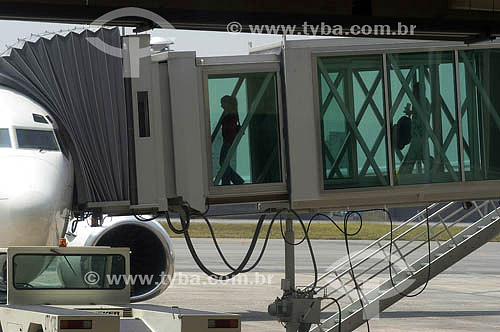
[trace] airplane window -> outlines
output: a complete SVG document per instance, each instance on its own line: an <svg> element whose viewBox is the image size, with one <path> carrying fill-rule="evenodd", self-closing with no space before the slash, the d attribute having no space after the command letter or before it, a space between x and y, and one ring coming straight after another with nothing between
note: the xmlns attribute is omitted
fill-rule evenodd
<svg viewBox="0 0 500 332"><path fill-rule="evenodd" d="M8 129L4 128L0 128L0 148L5 147L11 147L11 143Z"/></svg>
<svg viewBox="0 0 500 332"><path fill-rule="evenodd" d="M46 124L48 124L48 122L46 118L41 115L37 114L33 114L32 113L34 122Z"/></svg>
<svg viewBox="0 0 500 332"><path fill-rule="evenodd" d="M19 148L24 149L38 149L43 150L60 151L54 134L52 131L37 130L25 129L16 129L18 144Z"/></svg>

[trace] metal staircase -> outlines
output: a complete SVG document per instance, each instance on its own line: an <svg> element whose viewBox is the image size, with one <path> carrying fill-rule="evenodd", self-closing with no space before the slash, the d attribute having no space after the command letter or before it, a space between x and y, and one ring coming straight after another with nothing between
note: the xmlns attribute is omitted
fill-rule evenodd
<svg viewBox="0 0 500 332"><path fill-rule="evenodd" d="M335 264L319 279L319 295L323 292L325 297L338 299L342 308L341 315L341 331L345 332L354 330L404 297L402 294L408 294L417 290L425 284L429 277L433 278L483 245L500 233L500 207L496 201L473 201L466 209L461 202L435 203L394 228L392 248L392 274L395 288L389 277L389 266L390 232L359 252L351 253L351 262L359 289L355 285L348 259ZM316 332L325 331L339 331L339 314L334 303L324 300L322 304L322 323L310 330ZM430 225L431 253L430 274L428 268L429 261L426 223L427 215ZM456 226L467 227L457 233Z"/></svg>

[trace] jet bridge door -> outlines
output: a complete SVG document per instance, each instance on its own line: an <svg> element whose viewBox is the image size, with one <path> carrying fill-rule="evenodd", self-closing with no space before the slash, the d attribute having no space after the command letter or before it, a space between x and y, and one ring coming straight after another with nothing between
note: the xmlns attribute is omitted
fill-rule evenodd
<svg viewBox="0 0 500 332"><path fill-rule="evenodd" d="M207 185L209 201L216 203L287 200L283 147L283 123L279 58L275 56L253 56L210 58L200 58L197 62L201 71L203 86L203 101L202 118L204 119L206 159L207 163Z"/></svg>

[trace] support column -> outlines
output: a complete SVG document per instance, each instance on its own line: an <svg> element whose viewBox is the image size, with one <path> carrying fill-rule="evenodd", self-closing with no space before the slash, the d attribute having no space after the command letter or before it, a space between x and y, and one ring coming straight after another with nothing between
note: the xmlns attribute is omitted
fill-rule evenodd
<svg viewBox="0 0 500 332"><path fill-rule="evenodd" d="M286 285L284 285L283 290L290 290L295 288L295 246L290 243L294 243L295 239L293 227L293 221L291 215L287 215L286 223L285 240L286 238L285 247L285 275Z"/></svg>
<svg viewBox="0 0 500 332"><path fill-rule="evenodd" d="M295 240L293 225L292 215L288 213L286 218L285 245L285 278L282 282L282 288L285 292L293 290L295 287L295 246L291 244L293 244ZM286 324L286 332L296 332L298 328L298 324L290 322Z"/></svg>

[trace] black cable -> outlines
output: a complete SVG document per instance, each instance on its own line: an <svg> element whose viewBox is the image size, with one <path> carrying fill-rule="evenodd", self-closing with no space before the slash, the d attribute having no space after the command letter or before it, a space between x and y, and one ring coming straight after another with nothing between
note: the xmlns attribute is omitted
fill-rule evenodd
<svg viewBox="0 0 500 332"><path fill-rule="evenodd" d="M392 217L389 211L385 209L370 209L354 211L350 211L345 215L344 222L344 228L345 232L343 232L333 220L326 215L323 215L332 221L337 228L343 233L350 267L350 272L357 291L362 310L364 310L364 306L359 286L352 263L348 238L349 234L347 230L348 222L349 218L354 214L358 215L360 219L360 228L353 234L358 234L362 227L363 221L361 213L365 212L382 211L388 215L390 222L390 242L389 265L390 280L393 287L401 296L408 297L415 297L423 293L423 292L427 287L431 278L431 255L430 232L430 228L428 212L428 207L426 207L426 221L428 249L428 272L426 281L424 287L418 292L414 294L406 294L398 290L394 281L392 273L392 249L394 241L393 236L393 222ZM369 332L370 330L369 320L365 321Z"/></svg>
<svg viewBox="0 0 500 332"><path fill-rule="evenodd" d="M260 217L252 240L249 248L243 260L240 264L235 270L230 273L226 275L222 275L215 273L206 267L201 260L197 254L193 244L190 237L188 227L186 220L189 220L189 211L184 218L181 214L180 216L181 224L186 231L184 233L185 240L189 250L193 258L200 269L205 273L212 278L219 280L228 280L232 278L241 273L245 268L253 253L263 224L265 219L265 214ZM281 210L276 213L275 217L283 211Z"/></svg>
<svg viewBox="0 0 500 332"><path fill-rule="evenodd" d="M336 299L332 297L326 297L322 299L329 299L336 303L338 310L338 318L339 322L338 331L341 332L342 330L342 319L341 308L340 304L337 299Z"/></svg>
<svg viewBox="0 0 500 332"><path fill-rule="evenodd" d="M186 213L186 218L185 225L181 224L183 227L180 229L175 228L175 227L171 221L170 215L168 211L166 213L166 217L167 223L169 227L172 231L173 232L178 235L182 235L186 233L188 231L190 224L190 214L189 207L183 206L181 207L183 208L185 215Z"/></svg>
<svg viewBox="0 0 500 332"><path fill-rule="evenodd" d="M183 207L186 217L180 216L182 228L177 230L173 225L167 212L167 221L169 226L174 233L184 235L189 250L199 268L205 273L214 279L223 280L227 280L232 278L241 273L245 273L254 269L260 262L265 252L270 236L271 230L276 218L282 214L286 209L282 209L275 213L269 224L262 249L254 264L249 268L245 268L254 252L266 215L265 213L260 217L252 240L249 248L243 260L237 268L233 267L228 261L224 255L218 243L212 226L206 215L210 207L209 205L206 211L202 213L191 208L188 205ZM410 297L414 297L420 295L426 288L429 282L431 275L430 265L431 260L430 229L428 211L426 207L426 220L428 240L428 252L429 256L428 275L426 282L422 290L415 294L405 294L398 291L394 282L392 274L393 223L391 214L385 209L370 209L354 211L348 211L344 218L344 230L332 218L325 214L317 213L311 217L307 226L295 210L287 210L296 216L300 223L304 232L304 237L297 243L288 241L283 231L282 221L280 218L280 230L285 243L296 246L301 244L305 241L307 241L314 269L314 281L312 286L308 291L314 292L316 288L318 280L318 273L316 261L309 235L310 227L314 219L319 216L325 217L343 234L350 267L350 271L358 296L363 311L365 310L362 296L353 266L348 237L357 235L362 231L363 223L361 212L382 211L389 216L391 229L390 236L390 249L389 266L390 278L392 285L401 296ZM192 215L194 217L201 217L206 223L208 227L215 246L220 256L224 263L232 272L226 275L220 275L208 269L203 263L197 254L190 237L189 232L189 227ZM353 233L349 233L348 228L348 221L352 215L358 215L360 219L359 227ZM333 298L328 298L335 301L339 310L339 331L341 331L341 307L337 300ZM366 322L368 331L370 331L369 319Z"/></svg>
<svg viewBox="0 0 500 332"><path fill-rule="evenodd" d="M348 236L354 236L358 235L361 231L363 226L363 221L361 217L360 220L360 224L357 230L353 233L348 233L348 231L347 229L345 230L340 227L331 217L325 214L321 213L317 213L311 217L311 221L313 221L317 216L321 216L326 218L343 234L347 233Z"/></svg>
<svg viewBox="0 0 500 332"><path fill-rule="evenodd" d="M74 234L76 232L78 225L79 221L78 219L74 219L71 226L71 232Z"/></svg>
<svg viewBox="0 0 500 332"><path fill-rule="evenodd" d="M362 311L366 314L364 303L362 297L359 284L357 280L352 262L350 251L348 236L348 222L351 215L356 214L360 217L360 225L362 225L362 220L361 211L349 211L344 218L344 239L349 262L350 268L351 277L355 285L355 288L357 292L361 307ZM365 317L367 318L366 323L368 332L370 332L369 317ZM357 233L361 230L362 226L360 228Z"/></svg>
<svg viewBox="0 0 500 332"><path fill-rule="evenodd" d="M226 266L233 271L237 271L228 261L222 251L220 247L216 238L215 233L211 224L207 217L204 215L199 215L206 223L208 227L211 234L212 239L217 250L219 255L223 261ZM260 262L265 252L269 240L272 227L274 222L274 217L270 222L265 238L263 246L259 255L257 259L253 265L249 268L241 270L241 273L246 273L252 271Z"/></svg>
<svg viewBox="0 0 500 332"><path fill-rule="evenodd" d="M314 281L312 286L311 289L312 292L315 292L319 277L318 276L318 270L313 248L309 236L309 227L312 221L313 220L310 220L308 228L306 228L304 223L302 219L295 210L291 209L288 211L290 212L296 216L300 223L304 232L304 237L308 245L308 246L310 253L314 271ZM286 243L288 243L292 245L296 245L294 243L290 243L284 238Z"/></svg>
<svg viewBox="0 0 500 332"><path fill-rule="evenodd" d="M185 218L181 216L181 220L182 230L175 229L167 217L168 226L175 232L182 233L184 236L189 250L199 268L205 273L214 279L227 280L232 278L239 274L251 271L258 265L264 254L269 239L272 226L276 218L287 209L282 209L275 213L270 222L263 246L259 255L255 263L249 268L245 269L246 266L253 253L263 225L266 215L265 213L260 217L250 246L243 260L237 268L234 268L227 260L221 250L210 222L206 216L200 213L195 212L194 216L198 216L202 217L208 226L215 246L221 258L226 266L230 268L232 272L226 275L220 275L212 271L205 266L197 254L190 237L189 232L189 223L191 219L191 215L192 211L185 209L186 214ZM304 231L304 239L298 243L289 243L284 236L283 231L282 234L285 242L296 246L304 241L307 241L314 270L314 281L310 291L315 291L318 280L318 270L313 248L308 234L311 220L307 228L302 219L294 210L288 210L297 217Z"/></svg>
<svg viewBox="0 0 500 332"><path fill-rule="evenodd" d="M299 242L295 243L291 243L286 240L285 234L283 230L282 219L280 215L280 229L282 237L287 244L297 246L302 244L306 239L306 234L304 234L304 236ZM311 225L312 219L311 219L308 224L307 228L307 232L308 234Z"/></svg>
<svg viewBox="0 0 500 332"><path fill-rule="evenodd" d="M173 232L177 234L184 234L188 231L190 223L192 217L201 217L206 223L208 227L211 234L212 239L217 250L219 255L227 267L234 271L238 270L235 268L228 262L219 245L212 226L206 215L208 211L209 207L207 209L204 213L200 213L200 212L192 209L188 206L183 206L184 211L186 215L186 222L183 228L179 230L173 226L168 211L166 216L168 225ZM250 272L260 261L266 248L267 244L270 234L272 223L271 223L267 233L266 239L264 245L258 258L256 262L251 268L242 270L241 273Z"/></svg>
<svg viewBox="0 0 500 332"><path fill-rule="evenodd" d="M389 264L389 270L390 280L393 287L398 293L400 295L404 297L410 298L415 297L423 293L427 287L431 278L431 265L432 261L431 256L431 242L429 218L428 211L428 207L426 207L426 225L427 231L428 253L428 261L427 278L423 288L415 294L407 294L402 292L398 290L393 279L392 270L392 257L393 235L393 222L390 213L386 211L389 217L391 230L390 235L390 241Z"/></svg>
<svg viewBox="0 0 500 332"><path fill-rule="evenodd" d="M83 222L84 221L91 216L92 213L90 212L83 212L80 214L76 215L76 216L72 223L71 228L71 232L74 233L76 232L78 225L79 222Z"/></svg>
<svg viewBox="0 0 500 332"><path fill-rule="evenodd" d="M134 217L139 221L143 222L147 222L152 221L158 218L159 216L159 214L154 215L149 218L143 218L142 216L134 214Z"/></svg>
<svg viewBox="0 0 500 332"><path fill-rule="evenodd" d="M209 211L211 207L209 202L207 202L206 210L202 213L199 214L202 216L206 216Z"/></svg>

